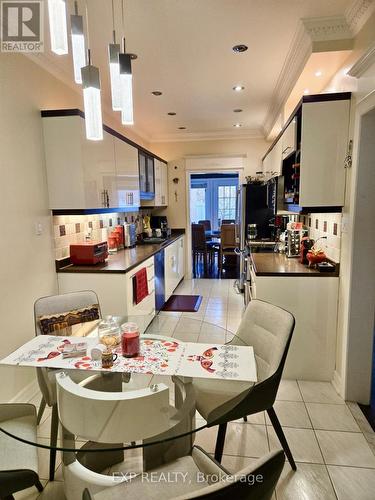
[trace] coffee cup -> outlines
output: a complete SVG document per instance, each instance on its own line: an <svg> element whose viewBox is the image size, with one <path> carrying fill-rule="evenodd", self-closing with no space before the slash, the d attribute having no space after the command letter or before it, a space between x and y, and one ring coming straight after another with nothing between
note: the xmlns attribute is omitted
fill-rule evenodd
<svg viewBox="0 0 375 500"><path fill-rule="evenodd" d="M113 367L114 361L116 361L116 360L118 356L116 353L112 353L111 351L104 351L102 354L102 368L108 369Z"/></svg>

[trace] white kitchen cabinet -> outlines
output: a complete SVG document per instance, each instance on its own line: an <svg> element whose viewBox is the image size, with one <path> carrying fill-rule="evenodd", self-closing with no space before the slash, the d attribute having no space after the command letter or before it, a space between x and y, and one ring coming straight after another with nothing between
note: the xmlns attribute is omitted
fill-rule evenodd
<svg viewBox="0 0 375 500"><path fill-rule="evenodd" d="M273 175L280 175L282 167L282 142L280 137L279 139L264 159L263 162L263 173L273 173Z"/></svg>
<svg viewBox="0 0 375 500"><path fill-rule="evenodd" d="M339 277L318 277L258 276L252 275L252 298L266 301L290 311L296 319L296 323L283 374L283 378L292 379L326 381L332 381L335 365L337 314L338 288Z"/></svg>
<svg viewBox="0 0 375 500"><path fill-rule="evenodd" d="M344 167L348 141L350 106L350 99L318 102L305 102L302 106L301 153L299 205L303 207L343 206L345 191L345 171Z"/></svg>
<svg viewBox="0 0 375 500"><path fill-rule="evenodd" d="M167 164L155 158L154 161L154 179L155 195L152 200L142 200L142 206L151 206L160 207L168 205L168 179Z"/></svg>
<svg viewBox="0 0 375 500"><path fill-rule="evenodd" d="M90 141L86 139L84 119L78 114L67 116L48 116L42 118L50 209L85 209L120 208L137 209L140 205L139 173L138 166L138 149L104 130L102 141Z"/></svg>
<svg viewBox="0 0 375 500"><path fill-rule="evenodd" d="M145 326L150 323L155 315L154 265L154 258L151 257L127 273L58 273L58 286L60 294L78 291L85 289L93 290L97 293L103 316L108 315L120 316L124 315L133 316L140 316L144 317L141 324ZM138 304L135 304L133 300L133 279L136 272L146 266L148 282L149 295Z"/></svg>
<svg viewBox="0 0 375 500"><path fill-rule="evenodd" d="M116 206L121 207L138 209L140 205L139 169L138 166L138 149L122 140L114 136L116 175L116 191L117 195Z"/></svg>
<svg viewBox="0 0 375 500"><path fill-rule="evenodd" d="M165 300L167 301L173 293L179 283L184 276L185 272L184 238L183 236L165 248L165 261L164 265L165 279Z"/></svg>
<svg viewBox="0 0 375 500"><path fill-rule="evenodd" d="M297 147L297 119L295 116L291 121L283 133L281 137L281 146L282 160L288 157L296 151Z"/></svg>

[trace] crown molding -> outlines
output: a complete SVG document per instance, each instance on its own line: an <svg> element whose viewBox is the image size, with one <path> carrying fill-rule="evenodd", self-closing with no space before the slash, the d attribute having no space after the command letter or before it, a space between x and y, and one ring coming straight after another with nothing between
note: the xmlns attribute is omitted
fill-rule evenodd
<svg viewBox="0 0 375 500"><path fill-rule="evenodd" d="M375 65L375 43L373 43L356 62L350 69L347 74L352 77L359 78L373 65Z"/></svg>
<svg viewBox="0 0 375 500"><path fill-rule="evenodd" d="M375 0L355 0L348 8L345 13L345 16L348 24L354 37L359 32L375 10Z"/></svg>
<svg viewBox="0 0 375 500"><path fill-rule="evenodd" d="M60 66L56 65L54 62L54 57L46 52L34 54L28 53L23 55L39 66L74 91L77 95L81 96L81 86L77 85L74 81L71 74L66 71ZM130 131L130 139L137 143L137 137L148 143L150 142L150 136L144 131L134 127L130 130L128 127L124 126L119 123L117 128L119 132L126 136L126 131ZM103 115L109 116L113 115L114 112L111 107L102 102L102 109Z"/></svg>
<svg viewBox="0 0 375 500"><path fill-rule="evenodd" d="M243 129L210 131L199 133L195 132L163 134L152 136L149 143L182 142L209 141L222 140L233 140L260 139L264 139L263 131L260 129Z"/></svg>
<svg viewBox="0 0 375 500"><path fill-rule="evenodd" d="M345 16L329 16L331 17L308 18L304 18L300 20L278 79L271 100L263 125L263 132L265 137L269 136L278 118L283 111L284 105L309 58L312 53L316 52L332 50L345 49L351 48L353 41L353 35L348 22Z"/></svg>

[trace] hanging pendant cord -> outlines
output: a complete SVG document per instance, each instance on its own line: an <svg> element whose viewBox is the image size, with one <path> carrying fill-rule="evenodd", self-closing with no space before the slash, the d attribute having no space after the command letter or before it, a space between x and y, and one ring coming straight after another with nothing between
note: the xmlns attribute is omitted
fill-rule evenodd
<svg viewBox="0 0 375 500"><path fill-rule="evenodd" d="M126 53L126 49L125 34L125 29L124 6L124 0L122 0L122 20L123 38L123 49L124 53Z"/></svg>
<svg viewBox="0 0 375 500"><path fill-rule="evenodd" d="M85 0L85 4L86 20L87 41L88 51L87 49L88 55L88 65L91 65L91 53L90 46L89 27L89 22L88 11L88 7L87 0Z"/></svg>
<svg viewBox="0 0 375 500"><path fill-rule="evenodd" d="M115 26L115 22L114 5L114 0L112 0L112 18L113 34L113 43L116 44L116 37Z"/></svg>

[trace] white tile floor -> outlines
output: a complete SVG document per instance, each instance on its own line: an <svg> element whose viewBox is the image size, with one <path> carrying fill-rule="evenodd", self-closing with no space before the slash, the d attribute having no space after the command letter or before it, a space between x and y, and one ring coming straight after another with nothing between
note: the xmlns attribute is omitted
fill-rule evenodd
<svg viewBox="0 0 375 500"><path fill-rule="evenodd" d="M276 500L375 500L375 435L354 403L346 403L339 397L330 383L287 380L282 380L275 405L276 410L297 464L297 473L286 463L275 493ZM224 342L229 340L238 327L243 310L243 299L233 290L233 280L218 280L199 279L184 281L175 292L181 294L200 294L204 297L198 313L161 313L157 319L164 333L188 341L207 341ZM232 472L238 471L256 458L280 446L268 419L263 413L249 417L248 422L238 421L229 423L222 464ZM48 452L40 451L40 470L42 482L46 485L45 492L40 496L32 489L15 495L16 500L52 499L57 500L64 499L60 456L57 463L56 482L48 483ZM197 435L196 442L209 452L213 453L216 437L216 428L201 431ZM50 414L48 410L39 428L40 439L45 441L49 434ZM39 399L33 399L34 404L39 404Z"/></svg>

